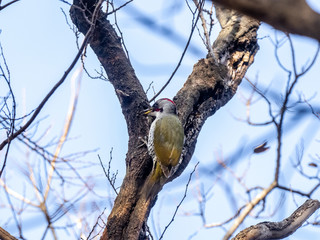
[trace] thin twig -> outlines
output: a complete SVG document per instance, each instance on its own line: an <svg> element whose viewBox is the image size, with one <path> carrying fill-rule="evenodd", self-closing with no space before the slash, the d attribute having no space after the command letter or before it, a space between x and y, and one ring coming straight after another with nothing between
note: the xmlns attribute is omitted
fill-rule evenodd
<svg viewBox="0 0 320 240"><path fill-rule="evenodd" d="M16 210L15 212L14 207L9 194L6 190L5 193L5 194L7 198L8 202L10 206L10 209L12 213L14 220L19 231L19 234L23 239L22 234L22 227L18 220Z"/></svg>
<svg viewBox="0 0 320 240"><path fill-rule="evenodd" d="M276 166L275 177L275 181L278 182L280 170L281 152L282 145L283 125L285 114L287 111L287 106L292 92L299 79L299 76L296 69L296 64L295 59L294 48L290 37L288 34L288 37L290 45L293 69L294 73L294 79L292 83L290 85L290 78L291 74L289 74L287 84L285 98L282 105L280 112L280 118L278 124L275 124L277 129L277 155Z"/></svg>
<svg viewBox="0 0 320 240"><path fill-rule="evenodd" d="M119 10L127 5L133 1L134 0L130 0L126 2L117 8L112 10L111 12L107 12L107 15L110 15L117 12Z"/></svg>
<svg viewBox="0 0 320 240"><path fill-rule="evenodd" d="M194 168L192 172L190 173L188 181L186 185L184 195L183 197L177 206L175 211L171 220L165 228L161 235L159 239L160 240L163 238L164 234L168 228L174 220L178 210L179 210L180 207L185 198L186 198L187 194L188 187L191 181L192 176L196 169L199 164L199 163L198 161Z"/></svg>
<svg viewBox="0 0 320 240"><path fill-rule="evenodd" d="M320 48L320 42L318 42L318 44L316 52L311 62L305 69L301 71L302 72L298 74L299 77L303 75L310 70L310 68L314 65L319 54Z"/></svg>
<svg viewBox="0 0 320 240"><path fill-rule="evenodd" d="M4 188L5 192L9 194L13 197L29 205L34 207L38 207L38 205L32 202L32 201L16 192L7 186L3 180L1 178L0 181L0 186L2 186Z"/></svg>
<svg viewBox="0 0 320 240"><path fill-rule="evenodd" d="M275 181L271 183L269 187L265 189L259 194L251 201L249 202L243 210L241 214L235 219L234 223L229 229L225 235L224 234L223 240L226 240L230 238L231 236L239 226L254 208L254 207L262 201L277 185L277 184Z"/></svg>
<svg viewBox="0 0 320 240"><path fill-rule="evenodd" d="M215 223L205 224L204 226L205 228L209 228L220 227L228 223L237 217L241 213L242 209L246 207L247 206L243 206L237 210L236 214L231 217L228 219L222 222Z"/></svg>
<svg viewBox="0 0 320 240"><path fill-rule="evenodd" d="M12 4L21 0L14 0L2 6L0 6L0 11Z"/></svg>
<svg viewBox="0 0 320 240"><path fill-rule="evenodd" d="M163 86L149 101L149 103L156 99L161 93L168 85L171 81L179 68L181 64L187 50L191 41L191 39L193 35L194 30L196 27L198 21L200 17L200 12L198 12L198 16L197 16L195 21L191 29L191 33L190 34L186 45L183 51L178 63L176 67L167 81Z"/></svg>
<svg viewBox="0 0 320 240"><path fill-rule="evenodd" d="M14 132L15 131L16 111L16 102L12 87L11 86L11 77L8 65L6 59L4 55L3 49L1 43L0 45L0 49L1 53L0 54L3 60L4 65L5 69L0 65L0 69L2 73L1 75L5 80L9 89L9 96L7 97L11 96L12 100L12 108L11 113L8 109L8 117L10 117L10 127L8 133L7 131L8 136ZM4 170L8 158L10 146L10 143L9 143L6 150L5 156L2 167L0 171L0 178ZM7 107L7 104L5 100L5 104Z"/></svg>
<svg viewBox="0 0 320 240"><path fill-rule="evenodd" d="M205 45L211 57L215 56L214 55L214 54L211 43L210 38L209 32L208 32L207 28L207 24L205 19L203 15L203 9L204 1L199 4L200 3L196 0L193 0L193 1L198 9L200 16L200 18L202 22L202 26L204 31L205 39Z"/></svg>
<svg viewBox="0 0 320 240"><path fill-rule="evenodd" d="M81 75L83 67L81 66L80 70L75 72L75 73L72 80L74 81L74 86L72 86L71 102L70 103L69 110L66 121L63 133L59 140L58 145L55 152L53 160L51 162L51 167L48 174L47 184L44 196L43 202L45 202L48 196L50 188L51 188L51 183L54 171L55 171L55 167L56 161L65 142L71 126L75 111L77 103L80 85ZM76 86L76 80L78 80L78 86Z"/></svg>
<svg viewBox="0 0 320 240"><path fill-rule="evenodd" d="M106 209L105 207L104 209L100 215L98 217L95 224L94 225L91 230L87 238L88 240L90 237L92 233L93 235L93 233L95 229L98 225L99 223L99 219L101 219L101 218L104 213Z"/></svg>
<svg viewBox="0 0 320 240"><path fill-rule="evenodd" d="M110 168L112 157L112 148L110 152L110 157L108 165L108 169L106 172L106 170L101 159L100 155L98 155L98 158L100 162L100 164L104 172L106 177L115 193L116 193L117 196L118 194L118 193L114 185L115 181L115 178L114 177L110 177Z"/></svg>
<svg viewBox="0 0 320 240"><path fill-rule="evenodd" d="M93 31L95 26L95 20L97 13L93 15L93 20L89 29L78 52L76 56L70 65L61 78L50 91L45 97L36 109L29 120L18 130L12 134L5 140L0 144L0 151L11 141L14 139L28 128L39 114L42 109L47 102L54 93L66 79L69 74L76 64L82 53L86 47ZM101 1L96 5L100 7L103 1ZM0 178L1 176L1 172L0 172Z"/></svg>

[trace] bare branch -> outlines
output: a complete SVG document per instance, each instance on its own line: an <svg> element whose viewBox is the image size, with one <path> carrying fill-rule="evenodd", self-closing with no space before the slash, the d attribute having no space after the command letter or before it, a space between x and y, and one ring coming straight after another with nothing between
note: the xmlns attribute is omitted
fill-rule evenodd
<svg viewBox="0 0 320 240"><path fill-rule="evenodd" d="M23 132L30 126L41 111L44 106L54 93L59 87L66 79L68 75L76 64L82 53L86 47L93 30L95 26L95 21L97 16L93 16L96 18L92 18L92 23L87 33L79 50L76 56L70 65L61 78L50 91L41 102L34 112L31 117L20 129L13 133L5 140L0 144L0 151L10 142L18 136ZM0 177L1 175L3 171L1 171L0 173Z"/></svg>
<svg viewBox="0 0 320 240"><path fill-rule="evenodd" d="M178 210L180 207L185 198L186 198L189 184L190 184L192 176L196 169L199 164L199 162L197 162L197 163L194 167L193 171L190 173L188 181L185 188L184 194L181 200L177 206L175 211L172 217L172 218L168 224L165 228L160 237L159 240L163 238L164 234L168 228L174 220Z"/></svg>
<svg viewBox="0 0 320 240"><path fill-rule="evenodd" d="M117 174L117 173L112 175L111 177L110 169L112 158L112 153L113 149L111 149L110 152L110 158L108 164L108 168L106 172L106 170L99 155L98 156L100 163L100 164L103 169L105 175L109 183L114 191L116 195L118 195L118 191L116 190L115 183L116 178Z"/></svg>
<svg viewBox="0 0 320 240"><path fill-rule="evenodd" d="M21 0L14 0L2 6L0 6L0 11L14 3L19 1ZM0 3L1 5L1 1Z"/></svg>
<svg viewBox="0 0 320 240"><path fill-rule="evenodd" d="M189 37L185 47L180 58L176 67L167 81L162 87L149 101L150 102L151 102L157 98L161 93L169 84L178 70L181 64L187 50L191 41L193 35L194 29L195 29L201 13L201 10L199 9L197 17L195 19L195 12L193 16L194 16L193 23Z"/></svg>
<svg viewBox="0 0 320 240"><path fill-rule="evenodd" d="M213 57L214 55L213 50L211 45L210 36L206 26L207 24L205 19L203 15L203 8L204 2L199 3L197 0L193 0L199 12L201 21L202 22L202 26L204 31L205 39L205 45L207 49L210 56Z"/></svg>
<svg viewBox="0 0 320 240"><path fill-rule="evenodd" d="M320 206L320 201L316 200L309 199L295 211L292 214L292 215L280 222L263 222L245 229L243 230L232 239L234 240L255 240L278 239L282 239L289 236L297 230Z"/></svg>
<svg viewBox="0 0 320 240"><path fill-rule="evenodd" d="M212 0L228 8L230 8L252 17L265 22L282 31L297 34L308 36L315 39L320 40L320 32L318 31L318 27L320 24L320 15L311 9L305 0L297 0L293 1L289 0L271 0L267 1L261 0Z"/></svg>
<svg viewBox="0 0 320 240"><path fill-rule="evenodd" d="M2 179L0 179L0 186L2 186L4 188L5 192L6 192L13 197L25 203L35 207L38 207L38 205L33 203L32 201L21 195L10 188L8 187Z"/></svg>
<svg viewBox="0 0 320 240"><path fill-rule="evenodd" d="M149 124L146 119L140 113L149 106L145 93L125 53L119 37L110 23L101 12L98 25L94 32L90 45L107 73L109 81L114 87L122 109L127 125L129 138L128 151L126 157L126 174L120 190L108 219L107 225L101 239L137 239L151 208L155 204L157 191L152 198L145 199L141 196L140 192L152 168L152 162L145 146L140 147L140 140L146 136ZM219 19L225 18L225 22L220 21L224 28L219 35L213 47L215 58L201 59L194 67L193 72L189 77L184 86L176 95L175 100L179 116L185 129L186 140L183 152L183 162L175 174L168 182L179 176L188 164L193 153L198 135L207 118L215 113L218 109L229 101L235 93L246 71L251 64L258 49L256 34L260 22L232 11L219 8ZM74 0L74 4L70 11L72 20L81 32L85 34L89 27L86 18L90 17L96 1Z"/></svg>
<svg viewBox="0 0 320 240"><path fill-rule="evenodd" d="M5 240L17 240L16 238L7 232L7 231L0 227L0 239Z"/></svg>
<svg viewBox="0 0 320 240"><path fill-rule="evenodd" d="M253 61L255 54L259 48L257 43L256 32L259 26L259 22L250 18L244 16L234 11L230 11L217 6L216 11L217 17L221 25L222 29L214 43L213 48L215 56L212 58L201 59L194 66L193 71L189 76L183 87L179 91L174 99L177 106L178 114L185 129L186 140L184 149L182 153L184 158L173 178L179 176L187 165L193 153L198 135L205 121L233 97L246 71Z"/></svg>
<svg viewBox="0 0 320 240"><path fill-rule="evenodd" d="M5 80L7 84L9 91L8 98L11 97L12 101L12 106L11 111L8 109L8 114L7 114L10 121L9 128L7 131L7 136L10 136L15 131L16 111L16 102L12 87L11 86L11 77L8 65L5 58L2 46L0 43L0 54L3 61L4 67L0 66L1 75ZM10 146L10 142L6 150L5 156L2 167L0 171L0 177L5 168L9 152ZM4 104L6 108L10 108L7 104L7 99L6 101L5 99Z"/></svg>
<svg viewBox="0 0 320 240"><path fill-rule="evenodd" d="M92 235L99 223L99 220L102 219L102 215L105 213L106 207L98 217L95 224L94 225L91 230L87 238L87 239L94 239L95 236L94 236L91 238L89 237Z"/></svg>
<svg viewBox="0 0 320 240"><path fill-rule="evenodd" d="M250 201L242 211L240 215L235 219L234 223L230 228L225 235L224 234L223 240L226 240L230 238L235 231L244 220L249 214L256 205L260 203L260 201L264 200L267 195L276 187L276 182L271 183L268 188L264 189L251 201Z"/></svg>
<svg viewBox="0 0 320 240"><path fill-rule="evenodd" d="M69 109L67 115L63 132L60 138L54 154L54 156L50 164L50 169L48 175L47 184L43 198L43 202L45 202L48 196L50 189L52 186L51 185L53 174L55 170L56 161L61 151L64 144L69 133L74 115L76 109L78 98L80 87L80 82L81 80L83 67L81 66L75 73L72 77L71 94Z"/></svg>

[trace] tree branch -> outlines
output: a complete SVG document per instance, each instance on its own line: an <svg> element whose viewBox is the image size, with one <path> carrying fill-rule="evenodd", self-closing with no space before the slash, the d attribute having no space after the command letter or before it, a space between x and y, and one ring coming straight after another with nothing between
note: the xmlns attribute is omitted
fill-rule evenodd
<svg viewBox="0 0 320 240"><path fill-rule="evenodd" d="M108 75L108 79L113 86L120 102L123 114L126 120L129 137L129 144L126 159L126 174L103 233L102 239L137 239L144 237L141 229L149 214L150 209L155 204L157 192L150 198L146 199L140 196L140 192L151 170L152 162L145 145L141 147L140 139L148 135L149 124L146 118L140 112L149 106L146 95L124 51L120 40L112 26L106 18L107 15L100 10L96 26L89 43ZM218 18L223 28L213 46L214 58L201 59L195 66L184 86L177 94L175 99L179 115L185 129L186 141L183 152L183 162L174 176L169 181L179 176L188 164L193 153L198 135L206 119L215 113L218 109L229 101L235 93L246 71L253 61L254 55L258 49L256 33L259 26L259 22L250 18L222 8L217 8ZM89 27L86 19L90 19L91 13L95 7L96 0L74 0L70 12L72 21L84 35Z"/></svg>
<svg viewBox="0 0 320 240"><path fill-rule="evenodd" d="M243 230L232 239L234 240L255 240L278 239L282 239L292 234L320 207L320 201L316 200L309 199L295 211L292 214L292 215L282 221L278 222L263 222L245 229Z"/></svg>
<svg viewBox="0 0 320 240"><path fill-rule="evenodd" d="M96 19L92 19L92 21L83 41L83 42L76 56L70 65L61 78L54 86L41 102L34 112L30 118L24 125L20 127L20 129L13 133L6 139L0 144L0 151L10 142L26 130L34 121L41 111L44 106L54 93L61 85L66 79L68 75L71 71L77 62L86 46L90 37L91 33L94 28L95 27L93 23Z"/></svg>
<svg viewBox="0 0 320 240"><path fill-rule="evenodd" d="M276 187L276 183L274 180L268 187L268 188L263 189L255 198L248 203L236 219L230 228L226 233L223 238L223 240L225 240L229 239L239 226L241 224L254 208L254 207L260 203L260 201L264 200L269 193Z"/></svg>
<svg viewBox="0 0 320 240"><path fill-rule="evenodd" d="M16 238L7 232L7 231L0 227L0 239L5 240L17 240Z"/></svg>
<svg viewBox="0 0 320 240"><path fill-rule="evenodd" d="M213 2L219 3L225 7L236 10L242 13L257 19L265 22L282 31L307 36L315 39L320 40L320 32L317 30L320 25L320 15L311 9L305 0L267 0L269 1L261 0L213 0Z"/></svg>
<svg viewBox="0 0 320 240"><path fill-rule="evenodd" d="M129 137L128 152L126 156L126 167L127 173L124 179L119 193L115 201L113 209L108 218L107 225L103 235L101 239L136 239L139 233L145 218L148 213L150 203L146 203L142 201L138 202L139 198L139 194L144 182L151 170L152 166L152 161L145 146L140 147L141 143L140 139L148 135L149 125L147 119L141 112L150 106L148 102L147 97L127 57L115 30L107 19L108 13L104 14L99 8L97 24L89 43L107 73L109 81L113 86L122 108L122 112L126 120ZM97 1L93 0L88 0L84 1L78 0L74 0L70 12L72 20L79 30L84 34L88 31L89 25L86 20L91 16Z"/></svg>
<svg viewBox="0 0 320 240"><path fill-rule="evenodd" d="M1 0L0 3L0 11L14 3L19 1L21 0L12 0L12 1L2 6L1 5Z"/></svg>
<svg viewBox="0 0 320 240"><path fill-rule="evenodd" d="M182 163L170 181L180 175L188 164L194 151L198 135L207 118L211 116L231 99L234 95L249 66L253 63L254 57L259 48L257 41L257 31L259 27L259 21L244 16L233 10L228 10L216 5L216 14L222 29L213 45L214 58L200 59L194 66L193 71L182 88L177 94L174 99L177 105L178 113L184 127L186 137Z"/></svg>

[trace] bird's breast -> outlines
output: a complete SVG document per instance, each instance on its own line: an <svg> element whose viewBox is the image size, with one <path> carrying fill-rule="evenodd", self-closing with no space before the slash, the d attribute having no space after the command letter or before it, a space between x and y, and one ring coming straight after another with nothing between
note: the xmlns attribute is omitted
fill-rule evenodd
<svg viewBox="0 0 320 240"><path fill-rule="evenodd" d="M150 130L149 139L150 146L149 153L151 149L151 151L156 157L158 161L160 161L162 165L169 166L174 166L178 164L182 149L183 145L184 137L183 129L180 121L177 116L173 115L169 115L161 118L157 119L153 122Z"/></svg>

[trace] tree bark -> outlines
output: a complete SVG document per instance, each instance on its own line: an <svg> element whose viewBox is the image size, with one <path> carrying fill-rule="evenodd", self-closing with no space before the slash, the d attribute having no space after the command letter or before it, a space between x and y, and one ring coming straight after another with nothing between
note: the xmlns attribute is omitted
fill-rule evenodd
<svg viewBox="0 0 320 240"><path fill-rule="evenodd" d="M0 239L3 240L17 240L17 238L16 238L9 233L7 231L0 227Z"/></svg>
<svg viewBox="0 0 320 240"><path fill-rule="evenodd" d="M146 146L141 146L140 138L147 136L150 122L140 113L149 106L146 95L121 45L120 39L105 15L99 8L99 13L95 28L89 43L108 75L110 82L113 86L121 104L122 111L127 123L129 138L128 151L126 157L126 174L119 193L115 201L114 206L108 218L107 224L101 239L137 239L145 237L141 230L148 217L150 211L156 200L156 194L147 200L141 196L140 192L152 168L152 160L148 154ZM179 116L184 127L186 139L182 155L183 159L181 164L176 172L169 180L170 181L179 176L187 166L193 154L199 133L206 119L213 114L233 97L246 71L251 64L258 49L257 38L258 21L229 10L217 7L217 16L222 26L222 30L213 45L214 57L199 60L195 65L183 88L179 91L174 99L176 103ZM70 12L73 22L84 35L90 26L91 15L98 1L93 0L74 0Z"/></svg>
<svg viewBox="0 0 320 240"><path fill-rule="evenodd" d="M278 222L263 222L253 226L247 228L243 230L232 239L234 240L257 240L278 239L282 239L289 236L297 230L320 206L320 201L316 200L309 199L302 205L290 216L282 221Z"/></svg>
<svg viewBox="0 0 320 240"><path fill-rule="evenodd" d="M220 4L227 8L236 10L244 14L265 22L278 29L282 31L307 36L315 39L319 41L320 39L320 33L319 29L320 23L320 14L312 10L306 2L305 0L267 0L269 1L261 0L213 0L213 2Z"/></svg>

